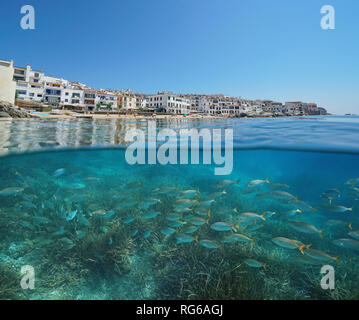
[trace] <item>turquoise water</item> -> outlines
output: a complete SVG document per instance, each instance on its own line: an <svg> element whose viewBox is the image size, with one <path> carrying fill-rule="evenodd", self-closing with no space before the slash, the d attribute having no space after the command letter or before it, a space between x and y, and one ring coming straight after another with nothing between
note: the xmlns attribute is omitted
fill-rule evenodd
<svg viewBox="0 0 359 320"><path fill-rule="evenodd" d="M359 189L358 117L319 117L312 118L226 120L158 121L157 128L234 128L235 145L233 171L229 176L214 176L214 165L128 165L125 159L125 149L112 147L124 145L123 134L131 127L147 129L147 121L35 120L0 121L0 148L4 156L0 158L0 298L5 299L359 299L359 245L355 231L359 229ZM320 268L326 264L333 266L335 271L335 290L322 290ZM20 268L25 265L33 266L35 273L35 290L22 290ZM283 237L291 240L292 248L280 246L273 239ZM216 222L225 222L225 231L214 230ZM337 239L348 239L340 246ZM83 145L85 149L66 149ZM248 217L247 212L258 215ZM298 221L307 223L304 228Z"/></svg>

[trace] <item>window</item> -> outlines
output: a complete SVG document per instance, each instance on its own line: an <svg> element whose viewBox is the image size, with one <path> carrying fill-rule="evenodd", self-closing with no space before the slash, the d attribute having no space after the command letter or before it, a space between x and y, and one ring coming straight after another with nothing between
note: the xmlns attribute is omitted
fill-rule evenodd
<svg viewBox="0 0 359 320"><path fill-rule="evenodd" d="M61 95L61 90L56 90L46 89L46 94L51 95Z"/></svg>
<svg viewBox="0 0 359 320"><path fill-rule="evenodd" d="M34 97L34 93L29 93L30 98L31 97Z"/></svg>

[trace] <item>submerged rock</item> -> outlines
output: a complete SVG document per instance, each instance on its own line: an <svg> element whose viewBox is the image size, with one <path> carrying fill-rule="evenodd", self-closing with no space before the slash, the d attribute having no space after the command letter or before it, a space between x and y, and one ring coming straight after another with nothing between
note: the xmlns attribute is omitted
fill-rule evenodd
<svg viewBox="0 0 359 320"><path fill-rule="evenodd" d="M25 110L21 108L17 107L10 103L2 101L0 101L0 118L31 118L35 117L33 116Z"/></svg>

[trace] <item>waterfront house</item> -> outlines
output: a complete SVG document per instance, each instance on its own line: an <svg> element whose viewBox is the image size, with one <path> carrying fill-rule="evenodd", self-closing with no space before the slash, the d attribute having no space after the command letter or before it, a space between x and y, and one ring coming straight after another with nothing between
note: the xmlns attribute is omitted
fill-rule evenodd
<svg viewBox="0 0 359 320"><path fill-rule="evenodd" d="M152 95L148 97L147 105L149 108L160 109L172 114L189 114L191 111L191 103L189 99L179 96L170 92L168 93L159 93L155 95Z"/></svg>
<svg viewBox="0 0 359 320"><path fill-rule="evenodd" d="M117 99L117 95L108 91L102 90L98 90L97 92L96 90L95 102L96 110L101 111L116 111L118 108Z"/></svg>

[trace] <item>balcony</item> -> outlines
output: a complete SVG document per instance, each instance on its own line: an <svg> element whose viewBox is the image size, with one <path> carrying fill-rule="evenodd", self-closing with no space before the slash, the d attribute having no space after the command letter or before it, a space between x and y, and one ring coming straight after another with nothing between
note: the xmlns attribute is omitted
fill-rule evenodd
<svg viewBox="0 0 359 320"><path fill-rule="evenodd" d="M26 81L25 77L23 76L18 76L14 75L13 80L16 81Z"/></svg>
<svg viewBox="0 0 359 320"><path fill-rule="evenodd" d="M90 100L92 99L88 100L90 99L85 99L84 103L87 105L95 105L95 100Z"/></svg>
<svg viewBox="0 0 359 320"><path fill-rule="evenodd" d="M59 103L60 101L60 97L50 97L46 96L45 99L46 102L51 103Z"/></svg>
<svg viewBox="0 0 359 320"><path fill-rule="evenodd" d="M45 87L51 89L63 89L62 85L61 84L53 83L45 83Z"/></svg>
<svg viewBox="0 0 359 320"><path fill-rule="evenodd" d="M54 96L61 96L61 90L54 90L47 89L46 88L45 95Z"/></svg>
<svg viewBox="0 0 359 320"><path fill-rule="evenodd" d="M23 70L19 70L15 69L14 72L15 75L25 76L25 71Z"/></svg>

